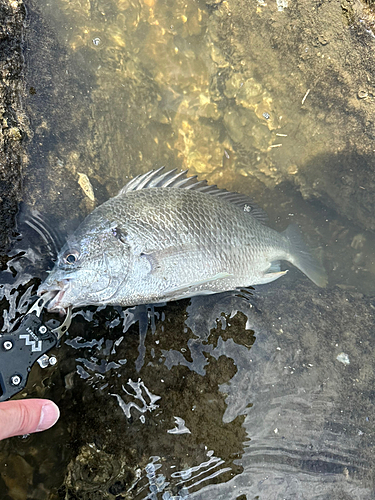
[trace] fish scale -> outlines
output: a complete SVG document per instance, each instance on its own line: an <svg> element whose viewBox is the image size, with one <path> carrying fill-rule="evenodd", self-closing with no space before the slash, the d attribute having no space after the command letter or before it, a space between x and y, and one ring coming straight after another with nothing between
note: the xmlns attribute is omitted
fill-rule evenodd
<svg viewBox="0 0 375 500"><path fill-rule="evenodd" d="M87 217L61 250L55 267L40 288L39 293L54 290L61 292L50 304L50 310L94 304L111 304L124 306L174 300L199 294L216 293L269 282L285 274L279 267L279 260L286 260L298 267L320 287L326 284L325 270L310 255L295 226L291 226L283 233L279 233L264 224L264 213L245 196L227 192L175 171L164 172L160 169L135 178L115 196L97 208Z"/></svg>

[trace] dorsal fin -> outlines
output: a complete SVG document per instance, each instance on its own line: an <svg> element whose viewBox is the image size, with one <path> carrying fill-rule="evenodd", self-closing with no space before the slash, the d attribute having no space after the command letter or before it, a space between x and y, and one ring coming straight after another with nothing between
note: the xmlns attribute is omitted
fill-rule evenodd
<svg viewBox="0 0 375 500"><path fill-rule="evenodd" d="M163 173L164 166L156 170L152 170L144 174L140 174L126 184L120 191L117 196L120 196L130 192L150 188L161 187L189 189L212 195L235 205L250 213L254 217L261 222L267 221L267 214L259 207L246 195L230 192L224 189L220 189L215 185L208 185L206 180L198 181L196 175L187 178L187 170L177 173L177 168Z"/></svg>

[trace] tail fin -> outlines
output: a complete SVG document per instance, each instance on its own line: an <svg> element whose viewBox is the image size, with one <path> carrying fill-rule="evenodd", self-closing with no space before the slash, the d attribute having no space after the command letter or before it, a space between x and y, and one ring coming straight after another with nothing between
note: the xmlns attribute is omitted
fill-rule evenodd
<svg viewBox="0 0 375 500"><path fill-rule="evenodd" d="M299 269L319 287L325 287L328 281L326 272L322 264L315 259L310 253L302 238L300 231L297 225L292 224L282 233L287 239L289 243L290 262Z"/></svg>

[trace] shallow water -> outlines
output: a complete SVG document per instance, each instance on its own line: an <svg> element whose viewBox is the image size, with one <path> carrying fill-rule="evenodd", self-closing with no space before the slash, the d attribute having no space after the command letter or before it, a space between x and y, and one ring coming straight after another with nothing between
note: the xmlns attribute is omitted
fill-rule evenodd
<svg viewBox="0 0 375 500"><path fill-rule="evenodd" d="M347 51L347 64L352 64L360 38L362 54L374 43L369 32L372 12L357 5L349 23L339 5L302 2L293 5L258 2L76 1L53 1L29 5L28 60L28 109L34 134L30 143L24 200L7 267L0 273L3 332L28 308L23 303L51 265L52 244L27 224L34 210L62 240L93 208L117 192L132 176L162 165L184 169L224 188L250 194L269 213L269 224L281 231L291 222L299 223L309 244L324 261L329 277L329 288L321 291L293 268L284 279L258 288L250 295L226 294L146 307L77 310L70 330L55 353L58 366L32 369L25 394L52 398L60 405L62 416L56 427L42 434L0 443L0 498L25 499L186 499L374 499L374 336L374 234L371 123L375 92L366 76L371 74L364 56L360 70L349 76L340 55Z"/></svg>

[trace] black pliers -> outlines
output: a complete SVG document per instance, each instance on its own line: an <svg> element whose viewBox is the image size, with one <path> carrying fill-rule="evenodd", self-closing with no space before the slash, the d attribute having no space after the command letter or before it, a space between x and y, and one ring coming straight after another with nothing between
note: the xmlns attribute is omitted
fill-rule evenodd
<svg viewBox="0 0 375 500"><path fill-rule="evenodd" d="M20 391L26 386L28 375L33 364L38 360L41 367L49 366L47 364L54 364L56 358L47 358L46 353L55 346L61 337L67 330L70 325L72 315L70 307L67 311L67 314L62 324L55 320L51 320L45 323L42 320L42 310L53 297L54 293L46 293L37 300L25 315L18 329L9 333L0 334L0 401L7 400Z"/></svg>

